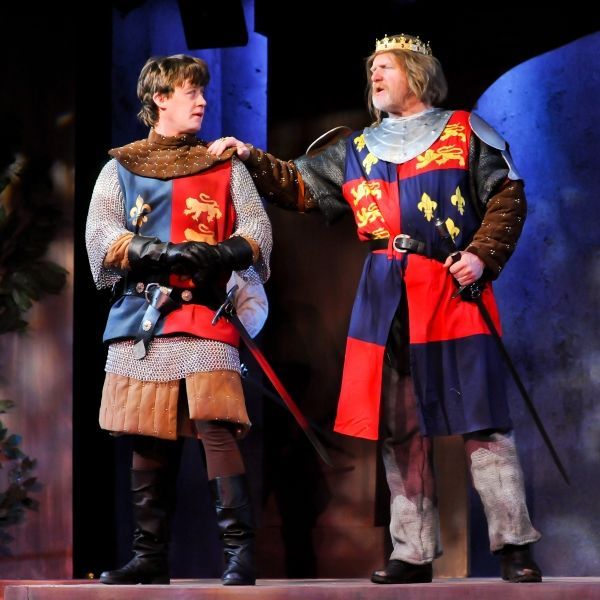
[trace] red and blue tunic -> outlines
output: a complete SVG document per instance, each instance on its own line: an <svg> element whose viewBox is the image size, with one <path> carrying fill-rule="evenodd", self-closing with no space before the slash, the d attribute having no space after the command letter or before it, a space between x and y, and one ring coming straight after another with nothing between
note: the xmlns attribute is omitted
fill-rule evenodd
<svg viewBox="0 0 600 600"><path fill-rule="evenodd" d="M236 216L230 194L231 162L227 161L195 174L167 180L162 180L136 175L119 164L118 169L119 183L124 196L125 212L127 227L130 231L135 231L137 222L142 223L138 234L176 243L191 241L219 242L230 237L233 230ZM155 330L155 336L185 334L220 341L235 346L239 344L239 337L233 326L225 319L221 319L213 327L214 310L200 304L189 303L182 306L159 320ZM106 343L135 337L148 304L144 298L139 296L126 295L119 298L111 308L103 338ZM194 288L193 281L170 274L169 285Z"/></svg>
<svg viewBox="0 0 600 600"><path fill-rule="evenodd" d="M348 137L343 194L354 213L359 240L389 239L401 233L426 243L426 255L396 253L390 248L370 253L365 262L351 317L335 431L372 440L378 438L383 359L386 341L404 289L407 296L410 342L411 370L420 414L421 430L426 435L458 434L490 428L505 429L512 427L505 395L503 363L495 342L474 303L451 297L456 290L453 278L438 260L426 257L444 251L433 221L439 217L445 222L458 248L466 248L481 223L470 197L469 174L469 142L472 134L467 112L458 111L453 114L439 137L425 152L402 164L387 163L370 153L360 132ZM492 287L487 284L482 299L498 329L500 324Z"/></svg>

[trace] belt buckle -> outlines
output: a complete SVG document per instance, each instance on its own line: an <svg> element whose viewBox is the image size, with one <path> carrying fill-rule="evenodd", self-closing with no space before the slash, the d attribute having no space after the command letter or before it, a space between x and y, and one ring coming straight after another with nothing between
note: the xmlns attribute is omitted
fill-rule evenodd
<svg viewBox="0 0 600 600"><path fill-rule="evenodd" d="M173 289L155 282L147 284L144 293L147 302L151 305L151 300L149 296L149 292L155 288L159 288L162 293L169 296L172 290Z"/></svg>
<svg viewBox="0 0 600 600"><path fill-rule="evenodd" d="M412 238L407 234L399 234L394 237L392 242L392 246L395 251L399 253L407 253L408 249L403 247L401 244L403 240Z"/></svg>

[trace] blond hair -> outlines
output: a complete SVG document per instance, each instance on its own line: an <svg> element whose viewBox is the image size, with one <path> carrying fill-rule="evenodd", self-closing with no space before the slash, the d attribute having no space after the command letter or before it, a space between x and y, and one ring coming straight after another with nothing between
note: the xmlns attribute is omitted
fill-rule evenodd
<svg viewBox="0 0 600 600"><path fill-rule="evenodd" d="M366 60L367 83L367 102L369 111L377 123L381 122L382 112L373 106L372 96L371 67L376 56L385 52L393 55L395 60L405 72L409 88L418 99L426 104L434 106L440 104L447 96L447 83L440 62L435 57L410 50L392 49L372 53Z"/></svg>
<svg viewBox="0 0 600 600"><path fill-rule="evenodd" d="M137 86L137 94L143 106L138 114L139 120L149 127L154 127L158 123L159 112L152 96L158 93L170 98L176 86L183 86L186 82L196 86L203 87L209 83L209 73L207 64L203 59L181 54L164 57L153 57L147 60L140 73Z"/></svg>

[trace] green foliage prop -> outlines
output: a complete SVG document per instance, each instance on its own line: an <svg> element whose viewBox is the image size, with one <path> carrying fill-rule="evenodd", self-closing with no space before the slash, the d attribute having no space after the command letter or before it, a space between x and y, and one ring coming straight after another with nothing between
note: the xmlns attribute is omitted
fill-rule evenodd
<svg viewBox="0 0 600 600"><path fill-rule="evenodd" d="M64 287L67 271L44 257L59 225L60 214L53 196L48 164L43 161L28 160L22 155L12 150L9 145L0 150L0 334L11 332L23 332L28 327L24 315L34 303L48 293L56 294ZM37 510L38 502L29 495L40 487L35 477L31 475L37 463L20 449L22 437L10 432L0 419L0 477L5 489L0 489L0 554L10 554L8 545L13 539L7 528L23 521L27 510ZM1 399L0 404L0 415L4 414L15 405L11 400Z"/></svg>

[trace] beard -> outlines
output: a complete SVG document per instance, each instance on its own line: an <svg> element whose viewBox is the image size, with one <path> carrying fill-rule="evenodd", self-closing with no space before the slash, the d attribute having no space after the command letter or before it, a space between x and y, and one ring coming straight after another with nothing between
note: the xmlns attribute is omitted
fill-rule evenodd
<svg viewBox="0 0 600 600"><path fill-rule="evenodd" d="M386 109L387 104L386 99L382 98L383 97L375 98L373 94L372 99L372 103L374 107L378 110L382 112L387 112Z"/></svg>

